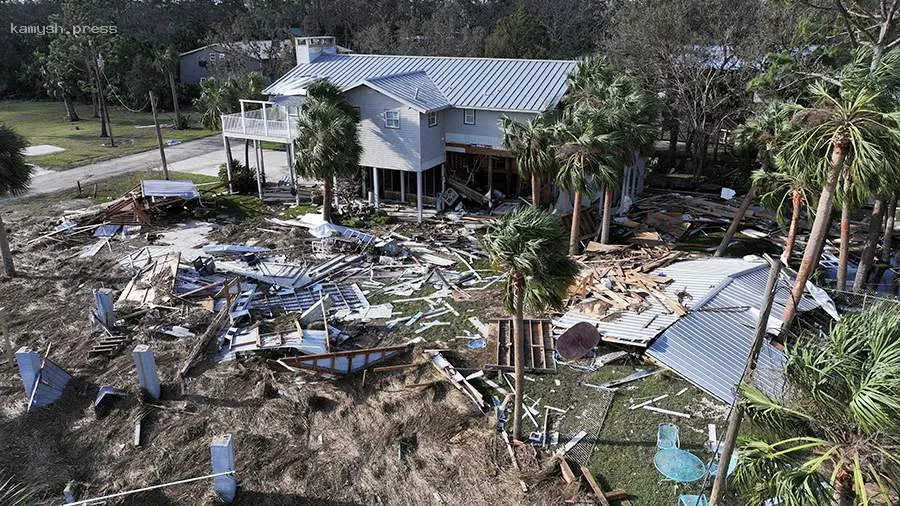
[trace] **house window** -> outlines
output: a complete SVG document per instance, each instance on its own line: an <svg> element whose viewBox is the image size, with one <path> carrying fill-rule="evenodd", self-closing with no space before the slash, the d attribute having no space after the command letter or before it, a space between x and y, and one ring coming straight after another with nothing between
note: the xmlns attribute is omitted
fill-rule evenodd
<svg viewBox="0 0 900 506"><path fill-rule="evenodd" d="M352 106L352 108L358 120L362 118L361 114L361 110L360 107L356 106Z"/></svg>
<svg viewBox="0 0 900 506"><path fill-rule="evenodd" d="M385 124L385 128L396 129L400 129L400 115L399 111L393 110L386 110L384 113Z"/></svg>
<svg viewBox="0 0 900 506"><path fill-rule="evenodd" d="M211 52L208 55L208 61L211 62L215 62L217 58L217 53Z"/></svg>
<svg viewBox="0 0 900 506"><path fill-rule="evenodd" d="M475 117L475 109L464 109L464 124L469 125L475 125L476 122Z"/></svg>
<svg viewBox="0 0 900 506"><path fill-rule="evenodd" d="M433 127L438 125L438 113L436 112L432 112L428 113L428 125L429 127Z"/></svg>

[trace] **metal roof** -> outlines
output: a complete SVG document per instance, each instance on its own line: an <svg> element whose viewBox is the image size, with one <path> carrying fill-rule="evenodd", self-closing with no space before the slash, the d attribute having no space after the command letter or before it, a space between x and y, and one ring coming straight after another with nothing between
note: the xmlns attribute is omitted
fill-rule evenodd
<svg viewBox="0 0 900 506"><path fill-rule="evenodd" d="M179 197L188 200L201 197L195 184L189 180L141 180L142 195L146 197Z"/></svg>
<svg viewBox="0 0 900 506"><path fill-rule="evenodd" d="M758 266L758 263L736 258L704 258L706 259L682 261L656 270L651 274L669 277L674 281L665 286L664 294L675 300L679 299L679 291L688 294L680 300L684 306L689 309L698 303L714 288L730 275ZM678 320L678 316L653 297L649 298L650 306L641 312L623 311L614 317L608 314L601 318L584 315L576 310L571 310L553 322L555 326L564 329L568 328L579 322L584 321L595 325L602 335L639 344L647 343Z"/></svg>
<svg viewBox="0 0 900 506"><path fill-rule="evenodd" d="M406 104L422 113L432 112L450 107L450 103L424 71L417 71L412 73L398 74L370 79L359 84L367 86L383 94Z"/></svg>
<svg viewBox="0 0 900 506"><path fill-rule="evenodd" d="M769 266L762 264L728 276L693 307L688 314L673 324L659 336L648 349L646 354L684 377L711 395L726 403L733 402L735 388L742 375L754 336L762 297L767 283ZM779 350L766 341L760 353L754 383L767 394L777 397L782 395L784 384L782 372L785 358ZM779 327L792 282L788 276L782 275L777 288L768 327ZM808 311L819 307L819 303L804 293L798 309Z"/></svg>
<svg viewBox="0 0 900 506"><path fill-rule="evenodd" d="M575 69L576 62L567 60L542 60L389 55L327 54L320 56L310 63L297 66L263 91L269 95L300 95L307 85L315 79L324 78L346 90L377 78L424 72L452 107L506 111L539 112L557 104L566 90L566 76Z"/></svg>

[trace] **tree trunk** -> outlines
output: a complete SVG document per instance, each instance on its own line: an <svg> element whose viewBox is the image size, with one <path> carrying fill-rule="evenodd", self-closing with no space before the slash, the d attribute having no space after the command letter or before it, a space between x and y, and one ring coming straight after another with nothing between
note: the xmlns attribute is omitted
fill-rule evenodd
<svg viewBox="0 0 900 506"><path fill-rule="evenodd" d="M831 158L825 184L818 201L814 224L811 230L800 266L782 317L784 329L789 328L797 311L797 305L805 289L807 281L818 264L828 230L835 192L846 157L845 147L841 141L836 141L832 150Z"/></svg>
<svg viewBox="0 0 900 506"><path fill-rule="evenodd" d="M524 393L524 341L523 336L524 314L524 280L518 277L515 281L515 306L516 312L513 324L514 365L515 381L514 385L515 389L514 417L513 422L513 437L518 440L522 440L522 424Z"/></svg>
<svg viewBox="0 0 900 506"><path fill-rule="evenodd" d="M2 220L2 216L0 216L0 257L2 257L5 276L11 277L15 276L15 272L13 260L9 245L8 238L5 225Z"/></svg>
<svg viewBox="0 0 900 506"><path fill-rule="evenodd" d="M668 155L669 169L671 170L675 168L677 159L677 148L679 127L679 123L677 119L672 119L671 121L669 145L668 148Z"/></svg>
<svg viewBox="0 0 900 506"><path fill-rule="evenodd" d="M706 132L702 132L696 137L697 142L694 151L694 168L693 181L698 183L704 172L707 154L708 140L708 136Z"/></svg>
<svg viewBox="0 0 900 506"><path fill-rule="evenodd" d="M798 190L794 189L792 192L792 215L784 251L782 255L782 261L785 265L789 265L790 258L792 256L797 234L799 227L799 221L802 204L802 193Z"/></svg>
<svg viewBox="0 0 900 506"><path fill-rule="evenodd" d="M609 240L610 216L610 211L612 196L612 190L608 184L604 193L604 199L601 229L601 244L608 244Z"/></svg>
<svg viewBox="0 0 900 506"><path fill-rule="evenodd" d="M531 182L532 204L535 207L540 207L540 180L536 174L531 174Z"/></svg>
<svg viewBox="0 0 900 506"><path fill-rule="evenodd" d="M99 110L99 105L98 96L96 90L92 88L91 91L91 96L93 116L95 118L99 118L100 115Z"/></svg>
<svg viewBox="0 0 900 506"><path fill-rule="evenodd" d="M836 480L833 495L834 501L837 506L854 506L856 503L852 475L852 471L841 470Z"/></svg>
<svg viewBox="0 0 900 506"><path fill-rule="evenodd" d="M883 217L886 205L884 197L878 196L875 201L871 216L865 245L853 284L853 291L858 292L865 288L874 261L876 249L879 241L881 237Z"/></svg>
<svg viewBox="0 0 900 506"><path fill-rule="evenodd" d="M182 125L181 124L181 117L176 84L174 77L174 73L168 71L168 77L173 103L173 108L175 116L175 129L180 129Z"/></svg>
<svg viewBox="0 0 900 506"><path fill-rule="evenodd" d="M329 177L325 177L323 183L323 220L330 223L332 220L332 210L333 188L333 180Z"/></svg>
<svg viewBox="0 0 900 506"><path fill-rule="evenodd" d="M846 284L849 254L849 244L850 240L849 227L851 209L849 201L850 184L850 177L848 173L844 175L842 211L841 212L840 235L839 260L836 283L837 290L842 291L846 290Z"/></svg>
<svg viewBox="0 0 900 506"><path fill-rule="evenodd" d="M570 231L569 246L569 255L577 255L579 251L580 223L581 205L581 198L582 196L580 191L574 191L573 203L572 220Z"/></svg>
<svg viewBox="0 0 900 506"><path fill-rule="evenodd" d="M64 103L66 109L67 119L70 122L75 122L80 121L79 117L73 103L68 94L64 93L62 95Z"/></svg>
<svg viewBox="0 0 900 506"><path fill-rule="evenodd" d="M249 169L250 168L249 159L249 150L250 140L246 139L245 140L245 168Z"/></svg>
<svg viewBox="0 0 900 506"><path fill-rule="evenodd" d="M744 217L753 199L756 195L757 188L752 186L742 201L735 214L729 227L726 231L720 244L715 252L714 256L721 257L725 252Z"/></svg>
<svg viewBox="0 0 900 506"><path fill-rule="evenodd" d="M106 116L107 112L106 110L104 97L101 89L99 77L95 77L97 84L98 106L100 114L101 129L100 134L101 138L109 137L109 134L107 130L107 120ZM95 75L99 76L99 71L97 71L95 66Z"/></svg>
<svg viewBox="0 0 900 506"><path fill-rule="evenodd" d="M897 205L897 196L895 193L892 197L886 211L886 220L882 242L881 261L887 265L890 265L892 253L892 243Z"/></svg>

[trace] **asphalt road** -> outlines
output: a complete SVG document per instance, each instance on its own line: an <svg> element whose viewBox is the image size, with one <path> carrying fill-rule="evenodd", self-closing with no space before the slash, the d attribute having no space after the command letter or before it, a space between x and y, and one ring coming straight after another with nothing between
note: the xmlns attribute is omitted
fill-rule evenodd
<svg viewBox="0 0 900 506"><path fill-rule="evenodd" d="M84 185L102 179L135 171L162 170L158 148L148 151L81 166L61 171L38 169L32 179L30 190L25 196L45 194L69 188L75 188L78 180ZM169 170L197 174L216 175L220 164L224 163L226 158L221 136L214 135L165 148ZM287 174L287 160L283 151L264 150L265 164L267 179L275 181ZM235 159L244 160L243 143L232 141L232 152ZM251 148L250 157L251 165L256 166L253 153Z"/></svg>

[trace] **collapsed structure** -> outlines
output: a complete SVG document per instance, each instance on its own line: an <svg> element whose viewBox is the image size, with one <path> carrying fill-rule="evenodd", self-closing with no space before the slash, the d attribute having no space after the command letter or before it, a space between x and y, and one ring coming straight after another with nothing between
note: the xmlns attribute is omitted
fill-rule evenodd
<svg viewBox="0 0 900 506"><path fill-rule="evenodd" d="M85 241L80 262L109 250L130 279L115 287L94 287L90 318L95 331L90 357L114 357L146 331L187 343L176 378L165 378L157 368L154 349L139 341L131 350L142 402L164 405L172 382L191 377L200 362L216 367L254 357L274 373L303 376L313 382L359 375L398 374L425 366L439 379L406 385L416 389L447 381L477 415L492 413L503 435L514 389L510 373L514 368L512 320L491 311L491 290L504 278L481 265L486 259L476 234L486 223L481 217L450 216L403 236L400 225L385 226L378 233L327 223L314 213L291 219L270 218L257 226L268 235L289 238L281 247L259 239L233 242L210 240L220 225L191 219L139 235L137 225L163 222L166 210L202 208L201 193L192 183L145 182L110 204L66 214L63 226L37 240ZM668 197L668 210L651 201L637 201L630 216L617 220L632 236L627 244L599 245L585 235L585 253L577 259L583 269L571 288L564 313L525 320L525 369L529 375L555 375L563 367L590 373L607 364L638 357L672 370L721 402L731 403L750 345L768 270L759 258L703 258L670 248L675 239L727 223L722 205L697 197ZM617 390L654 375L662 369L643 368L616 380L582 385L595 392L589 408L580 413L541 397L525 397L526 417L532 428L528 441L559 459L588 466ZM26 393L38 407L60 399L71 376L54 363L24 349L19 364ZM766 393L778 394L783 386L781 342L766 341L755 380ZM800 311L835 313L829 299L814 288L800 303ZM124 385L102 385L94 408L113 409ZM776 335L790 280L786 276L780 283L769 327ZM665 395L631 405L663 416L690 418L690 414L657 406ZM215 488L223 501L233 499L236 485L231 474L214 476ZM213 441L214 475L218 454L234 469L232 441L228 438ZM139 415L135 423L135 446L147 443ZM474 369L455 354L468 349L479 362ZM199 325L186 322L193 310L206 316ZM146 314L171 314L163 325ZM598 497L625 497L624 491L601 492ZM515 449L510 445L511 461L518 467Z"/></svg>

